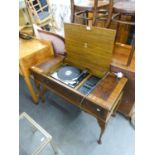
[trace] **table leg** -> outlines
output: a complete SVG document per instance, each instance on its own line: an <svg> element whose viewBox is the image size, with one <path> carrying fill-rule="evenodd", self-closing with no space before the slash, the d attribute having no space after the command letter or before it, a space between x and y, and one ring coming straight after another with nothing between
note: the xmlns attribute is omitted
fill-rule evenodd
<svg viewBox="0 0 155 155"><path fill-rule="evenodd" d="M97 119L99 125L101 129L100 135L98 141L97 140L98 144L102 144L102 143L101 139L105 129L106 123L102 121Z"/></svg>
<svg viewBox="0 0 155 155"><path fill-rule="evenodd" d="M54 151L55 155L59 154L59 152L58 148L55 143L51 140L50 143Z"/></svg>
<svg viewBox="0 0 155 155"><path fill-rule="evenodd" d="M36 94L35 93L33 88L29 77L24 77L25 82L28 88L34 102L36 105L38 102L38 98Z"/></svg>

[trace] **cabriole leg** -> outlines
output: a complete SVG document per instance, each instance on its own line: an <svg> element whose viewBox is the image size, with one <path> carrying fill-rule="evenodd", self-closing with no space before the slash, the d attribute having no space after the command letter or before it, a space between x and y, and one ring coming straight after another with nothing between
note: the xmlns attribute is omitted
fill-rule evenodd
<svg viewBox="0 0 155 155"><path fill-rule="evenodd" d="M105 129L106 123L103 121L97 120L99 125L101 129L100 135L98 141L97 140L98 144L102 144L102 143L101 139Z"/></svg>

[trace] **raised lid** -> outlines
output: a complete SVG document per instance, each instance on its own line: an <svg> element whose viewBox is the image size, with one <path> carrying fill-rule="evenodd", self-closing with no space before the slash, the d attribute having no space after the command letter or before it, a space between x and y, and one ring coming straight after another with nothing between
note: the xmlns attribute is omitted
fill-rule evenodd
<svg viewBox="0 0 155 155"><path fill-rule="evenodd" d="M65 60L65 61L78 67L82 69L86 68L89 69L92 74L101 77L106 73L109 68L112 59L112 55L114 44L114 43L116 32L115 30L108 29L95 27L91 27L91 28L84 25L75 24L65 23L64 30L65 28L65 47L67 52L67 56Z"/></svg>

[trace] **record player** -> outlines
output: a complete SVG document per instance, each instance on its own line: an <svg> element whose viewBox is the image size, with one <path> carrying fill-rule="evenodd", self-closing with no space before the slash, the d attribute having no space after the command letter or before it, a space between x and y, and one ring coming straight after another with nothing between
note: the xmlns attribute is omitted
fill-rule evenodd
<svg viewBox="0 0 155 155"><path fill-rule="evenodd" d="M50 76L60 81L61 81L71 87L74 88L80 83L83 79L84 78L88 75L88 71L86 70L81 71L81 70L76 67L69 65L63 65L58 68L60 69L57 69L54 73L53 72Z"/></svg>
<svg viewBox="0 0 155 155"><path fill-rule="evenodd" d="M78 107L85 112L89 113L96 118L101 129L101 132L99 138L98 143L101 143L101 139L106 125L112 114L116 112L121 99L123 94L123 90L127 81L125 77L120 76L116 76L116 73L112 73L108 70L112 59L112 55L116 31L115 30L93 27L87 27L83 25L65 23L65 46L67 53L67 57L59 56L55 57L53 56L49 59L45 60L43 63L36 65L31 68L31 73L33 76L36 83L36 87L38 88L38 94L41 98L45 88L52 91L66 100L70 103Z"/></svg>

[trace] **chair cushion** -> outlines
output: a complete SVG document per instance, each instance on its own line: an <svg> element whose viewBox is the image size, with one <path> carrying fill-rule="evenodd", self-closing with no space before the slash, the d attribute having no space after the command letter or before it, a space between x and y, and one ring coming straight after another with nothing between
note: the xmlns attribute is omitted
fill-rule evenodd
<svg viewBox="0 0 155 155"><path fill-rule="evenodd" d="M128 1L125 1L121 2L116 2L113 7L115 12L124 13L129 13L134 14L135 12L135 2Z"/></svg>
<svg viewBox="0 0 155 155"><path fill-rule="evenodd" d="M81 7L85 7L83 8L87 7L85 8L90 8L90 9L94 7L94 0L81 0L83 1L76 0L75 3L76 6ZM98 3L98 7L104 6L109 4L109 1L105 0L99 0Z"/></svg>
<svg viewBox="0 0 155 155"><path fill-rule="evenodd" d="M45 40L50 41L51 41L52 44L55 52L57 54L62 54L62 56L65 52L65 46L64 41L63 41L58 37L53 35L42 33L40 33L40 37Z"/></svg>
<svg viewBox="0 0 155 155"><path fill-rule="evenodd" d="M33 24L33 28L35 35L38 39L42 39L45 40L50 41L53 46L54 51L55 55L60 54L60 55L64 55L66 54L65 49L65 39L61 36L60 35L49 32L43 30L39 27L37 25Z"/></svg>

